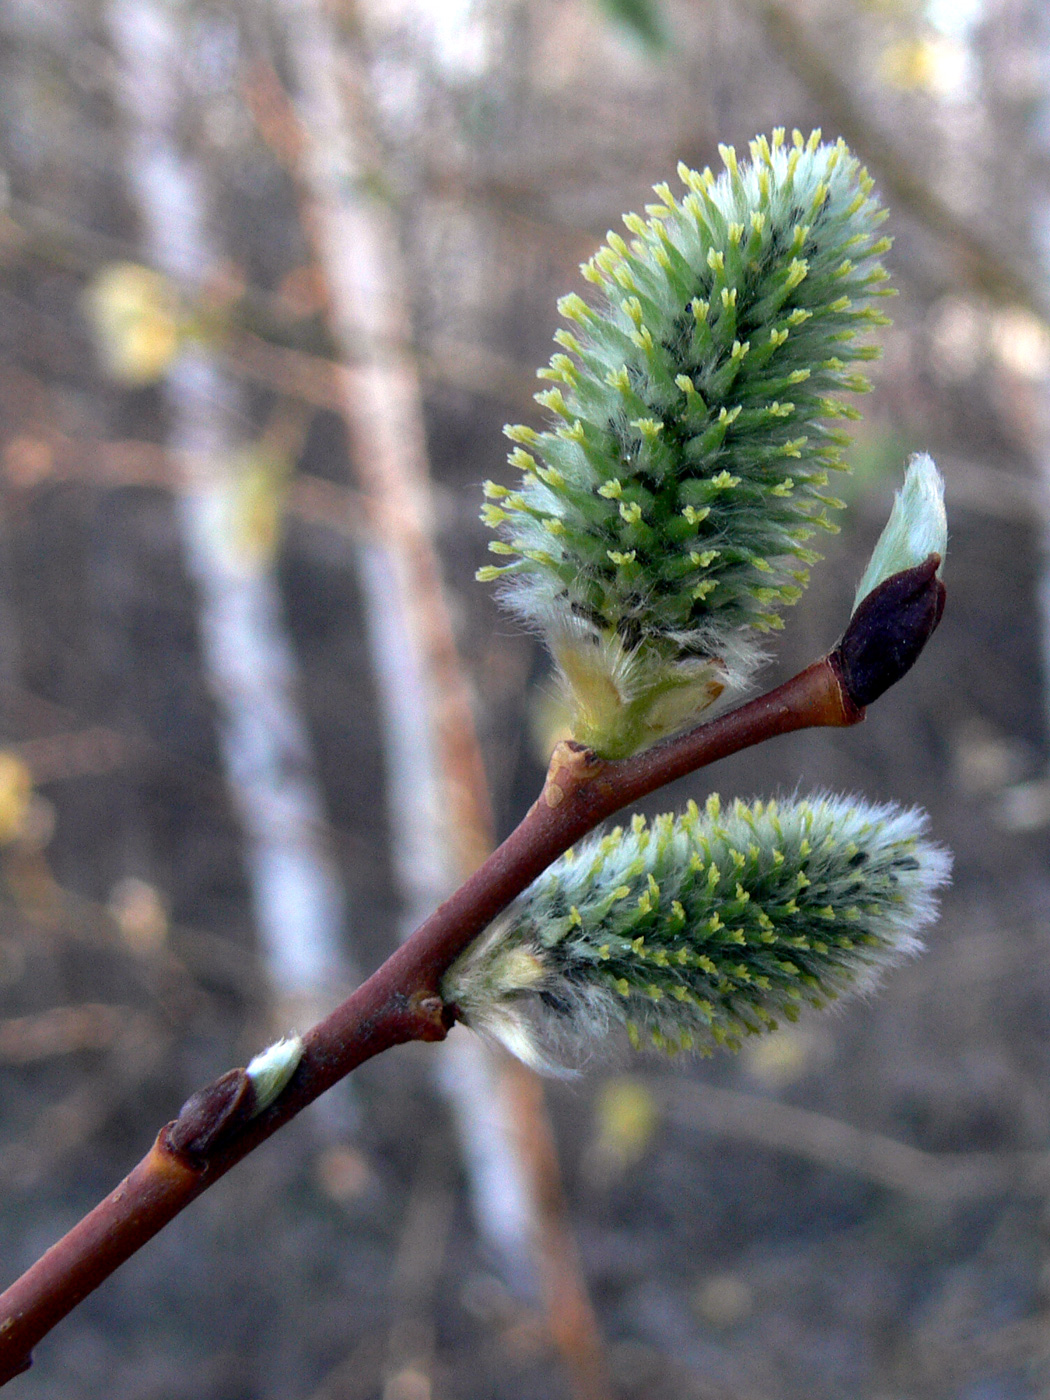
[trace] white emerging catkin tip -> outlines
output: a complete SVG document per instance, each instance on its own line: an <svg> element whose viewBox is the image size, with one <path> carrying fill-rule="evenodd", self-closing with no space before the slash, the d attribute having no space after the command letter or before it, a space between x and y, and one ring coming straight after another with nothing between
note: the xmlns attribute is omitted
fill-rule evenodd
<svg viewBox="0 0 1050 1400"><path fill-rule="evenodd" d="M303 1043L299 1036L281 1039L256 1055L247 1066L246 1073L253 1086L255 1097L254 1117L273 1103L286 1085L302 1059Z"/></svg>
<svg viewBox="0 0 1050 1400"><path fill-rule="evenodd" d="M910 458L902 488L896 495L890 517L876 545L856 592L853 611L871 591L887 578L921 564L934 552L944 559L947 546L947 523L944 502L944 481L929 454L921 453Z"/></svg>

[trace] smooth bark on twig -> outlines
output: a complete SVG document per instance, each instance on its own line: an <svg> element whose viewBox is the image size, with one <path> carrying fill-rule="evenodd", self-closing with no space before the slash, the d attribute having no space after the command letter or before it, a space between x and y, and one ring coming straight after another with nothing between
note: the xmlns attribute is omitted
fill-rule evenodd
<svg viewBox="0 0 1050 1400"><path fill-rule="evenodd" d="M57 1322L211 1184L331 1086L371 1056L410 1040L443 1040L456 1012L442 1002L439 985L449 966L498 913L558 856L621 807L717 760L781 734L812 727L853 725L865 716L844 690L841 672L832 653L767 694L636 757L606 762L571 742L557 745L543 790L518 827L484 863L350 998L304 1036L303 1059L278 1101L257 1117L216 1124L222 1130L208 1141L208 1124L199 1120L200 1094L193 1097L194 1142L209 1141L205 1154L177 1153L170 1144L181 1137L177 1120L162 1130L149 1154L117 1188L0 1296L0 1385L26 1368L33 1347ZM228 1113L229 1094L217 1096L219 1115Z"/></svg>

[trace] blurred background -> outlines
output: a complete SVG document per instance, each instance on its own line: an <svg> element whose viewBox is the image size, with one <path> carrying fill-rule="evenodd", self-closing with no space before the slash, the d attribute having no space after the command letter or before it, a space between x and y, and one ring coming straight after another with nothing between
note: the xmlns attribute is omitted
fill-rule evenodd
<svg viewBox="0 0 1050 1400"><path fill-rule="evenodd" d="M909 451L930 449L945 473L951 532L948 613L921 663L857 728L784 738L660 794L653 811L717 790L748 797L824 787L923 805L956 859L954 884L923 958L894 973L878 998L708 1062L621 1054L544 1089L455 1032L447 1048L405 1047L372 1062L213 1189L58 1328L11 1391L32 1400L459 1400L1021 1400L1050 1394L1050 798L1046 739L1050 437L1050 16L1043 0L183 0L6 0L0 21L0 1256L10 1280L126 1173L193 1088L327 1010L516 822L538 789L555 722L545 659L472 579L486 556L479 483L507 475L503 422L540 422L534 368L548 359L557 295L582 286L577 266L656 183L779 124L846 138L868 164L889 207L898 298L852 453L851 507L765 678L781 680L834 642Z"/></svg>

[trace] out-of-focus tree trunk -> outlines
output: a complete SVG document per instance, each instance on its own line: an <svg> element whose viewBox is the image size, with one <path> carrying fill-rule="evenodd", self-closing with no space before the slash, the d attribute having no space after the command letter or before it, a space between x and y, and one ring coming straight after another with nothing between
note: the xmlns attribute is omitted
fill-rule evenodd
<svg viewBox="0 0 1050 1400"><path fill-rule="evenodd" d="M1050 14L1041 0L1029 0L1020 5L1015 28L1019 36L1023 34L1042 81L1038 101L1030 106L1031 135L1035 144L1031 162L1034 169L1050 160ZM1040 634L1043 658L1046 717L1050 726L1050 510L1045 503L1050 497L1050 380L1043 380L1040 411L1036 418L1038 439L1033 445L1040 472L1044 498L1043 558L1038 594L1041 617ZM1031 212L1033 241L1040 260L1039 273L1048 298L1050 294L1050 192L1043 181L1035 180L1032 186ZM1012 56L1017 69L1024 64L1025 52L1019 51Z"/></svg>
<svg viewBox="0 0 1050 1400"><path fill-rule="evenodd" d="M188 569L197 586L203 662L217 707L223 756L245 839L244 857L280 1029L303 1028L332 1006L351 979L344 945L345 902L340 876L326 847L324 811L308 738L296 699L297 667L288 639L271 558L267 551L246 547L238 532L236 462L247 446L247 405L240 385L228 377L204 344L185 341L166 370L163 386L169 416L168 446L184 473L177 509ZM161 0L112 0L108 19L121 70L118 92L128 131L128 180L141 223L143 242L149 261L181 287L200 288L221 260L210 226L206 173L179 130L186 115L187 36L179 22L186 12Z"/></svg>
<svg viewBox="0 0 1050 1400"><path fill-rule="evenodd" d="M1029 168L1044 171L1050 158L1050 14L1043 0L1005 0L1001 8L1014 22L1003 29L1014 36L1013 52L1000 53L1001 79L1024 72L1028 62L1039 76L1040 90L1025 105L1032 145L1027 153ZM1039 633L1043 666L1043 696L1045 724L1050 728L1050 377L1045 375L1038 387L1038 405L1030 420L1033 431L1032 451L1041 487L1042 521L1042 555L1037 590ZM1032 181L1030 199L1032 241L1039 260L1037 271L1046 298L1050 298L1050 194L1044 178ZM1044 772L1041 781L1022 785L1009 794L1005 810L1016 826L1039 826L1050 820L1050 774ZM1043 1201L1040 1224L1041 1266L1038 1299L1041 1326L1045 1329L1050 1318L1050 1197ZM1033 1393L1046 1394L1050 1385L1050 1364L1043 1350L1030 1366ZM1004 83L1002 97L1012 90Z"/></svg>
<svg viewBox="0 0 1050 1400"><path fill-rule="evenodd" d="M352 366L346 416L357 472L379 523L377 543L361 555L361 578L367 595L372 648L385 714L390 819L401 881L406 933L476 867L494 841L487 789L467 688L446 606L433 532L421 390L411 343L411 318L397 225L383 188L367 75L358 45L341 41L322 0L286 0L283 6L305 131L301 159L306 191L306 214L329 285L331 325L345 361ZM539 1092L524 1092L518 1067L508 1068L469 1036L454 1034L444 1048L440 1081L452 1104L470 1173L477 1224L511 1282L522 1288L538 1273L550 1323L581 1400L599 1400L609 1392L595 1321L583 1286L563 1210L549 1127Z"/></svg>
<svg viewBox="0 0 1050 1400"><path fill-rule="evenodd" d="M306 195L306 215L329 286L329 320L345 360L353 367L346 413L357 475L373 504L377 540L357 555L381 700L387 765L387 799L401 899L403 933L410 932L485 854L491 826L484 776L473 735L473 717L447 613L431 533L429 475L420 390L412 352L410 315L397 252L399 233L388 203L367 187L377 153L360 150L369 130L366 77L351 46L340 44L325 8L314 0L286 0L287 32L305 130L301 161ZM487 1143L487 1152L469 1151L479 1227L500 1254L503 1267L520 1287L528 1276L528 1210L525 1184L493 1103L487 1067L473 1042L456 1035L447 1047L458 1067L442 1077L464 1127L479 1112L487 1121L483 1132L466 1126L465 1143Z"/></svg>

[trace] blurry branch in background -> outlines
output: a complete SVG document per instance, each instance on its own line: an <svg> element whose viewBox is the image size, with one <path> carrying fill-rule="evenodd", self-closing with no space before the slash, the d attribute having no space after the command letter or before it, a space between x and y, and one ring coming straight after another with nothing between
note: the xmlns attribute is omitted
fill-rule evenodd
<svg viewBox="0 0 1050 1400"><path fill-rule="evenodd" d="M905 154L869 116L791 5L781 0L742 0L742 5L760 20L774 52L795 74L830 121L869 162L888 201L904 209L944 241L954 255L958 277L994 300L1020 305L1045 322L1050 321L1050 298L1043 280L972 228L970 219L947 204L913 167Z"/></svg>
<svg viewBox="0 0 1050 1400"><path fill-rule="evenodd" d="M654 1081L650 1087L657 1101L662 1103L668 1121L681 1129L701 1131L799 1157L830 1170L853 1173L891 1191L947 1204L978 1199L1010 1191L1044 1193L1050 1185L1050 1151L1020 1151L931 1153L879 1133L863 1130L827 1115L760 1096L701 1083Z"/></svg>
<svg viewBox="0 0 1050 1400"><path fill-rule="evenodd" d="M277 345L257 335L232 328L221 352L232 374L287 394L293 394L318 407L340 411L348 393L354 393L353 383L357 369L357 356L346 356L342 363L294 348ZM522 364L481 346L443 337L412 353L420 379L432 384L467 390L473 395L491 398L502 403L529 403L534 387L534 374Z"/></svg>
<svg viewBox="0 0 1050 1400"><path fill-rule="evenodd" d="M11 1064L25 1064L48 1058L82 1051L109 1048L127 1023L130 1014L129 1007L87 1003L52 1007L43 1012L0 1020L0 1061Z"/></svg>
<svg viewBox="0 0 1050 1400"><path fill-rule="evenodd" d="M103 490L115 490L131 487L159 490L179 495L188 489L180 461L164 446L141 440L96 441L63 437L42 424L8 441L2 458L6 485L14 491L32 492L73 482ZM356 541L367 541L375 531L370 501L360 491L308 473L299 473L282 486L282 513ZM56 740L33 740L26 756L38 777L49 778L53 767L76 761L68 755L56 759L44 756ZM113 747L112 762L119 761L122 749L134 748L137 741L107 729L93 728L69 739L86 745L88 733L96 735L99 748ZM269 437L284 436L279 423Z"/></svg>
<svg viewBox="0 0 1050 1400"><path fill-rule="evenodd" d="M338 33L320 0L285 0L286 32L301 103L301 127L272 73L258 67L253 82L256 104L301 186L304 226L324 270L332 335L353 367L341 380L354 465L375 529L358 547L357 560L383 721L392 852L402 895L404 936L483 861L495 843L486 778L465 673L458 653L436 550L421 385L412 345L410 287L399 249L400 233L387 195L368 76L358 34ZM541 1092L521 1066L507 1062L475 1039L458 1034L445 1046L438 1079L453 1108L471 1180L474 1212L481 1233L519 1294L533 1291L538 1274L549 1326L580 1400L599 1400L610 1393L600 1340L566 1216L553 1141ZM393 1375L430 1363L419 1351L420 1331L408 1325L403 1337L392 1335L389 1362Z"/></svg>
<svg viewBox="0 0 1050 1400"><path fill-rule="evenodd" d="M342 380L352 375L359 356L356 345L340 351L339 361L333 360L330 340L287 298L250 284L203 286L168 271L165 276L196 322L225 373L319 407L341 413L347 391ZM139 249L25 201L12 200L0 215L7 222L6 248L4 226L0 221L0 254L9 264L64 269L93 280L104 268L135 262L162 272L147 248ZM534 370L489 348L443 336L411 350L422 379L509 403L530 402L535 382ZM245 86L245 98L266 141L274 148L273 124L291 119L287 101L268 66L257 65ZM535 237L568 240L576 256L587 257L594 249L598 240L587 232L535 218L524 221ZM496 185L479 192L455 183L442 191L445 196L473 200L504 218L514 218L507 191ZM278 100L283 106L279 115L272 111Z"/></svg>
<svg viewBox="0 0 1050 1400"><path fill-rule="evenodd" d="M261 482L262 500L251 500L253 474L274 476L280 465L266 460L267 444L255 447L255 460L244 442L247 403L205 345L166 334L163 315L127 319L152 292L142 277L116 267L93 294L96 322L111 329L112 358L125 374L161 372L170 416L169 449L184 473L184 489L175 497L188 567L198 588L202 653L219 714L220 738L232 791L245 833L245 862L260 934L270 969L277 1017L282 1028L310 1023L353 980L342 943L346 908L339 874L325 846L323 808L307 735L296 701L297 669L283 623L273 564L276 481ZM109 8L110 29L123 67L117 91L128 128L128 177L151 260L168 278L202 287L222 257L210 234L206 172L178 135L184 114L185 39L176 13L165 4L115 0ZM121 343L121 328L132 337Z"/></svg>
<svg viewBox="0 0 1050 1400"><path fill-rule="evenodd" d="M93 441L62 436L47 422L28 424L5 444L1 466L8 487L27 493L73 482L107 490L131 487L179 492L186 488L181 467L164 446L140 440ZM218 353L224 368L233 376L270 389L292 401L342 414L355 372L331 361L240 335ZM1030 525L1043 519L1043 488L1023 477L953 453L942 453L939 460L951 478L953 506L1008 521ZM301 470L284 484L284 514L303 523L362 545L375 538L377 525L371 498L362 491ZM494 387L495 396L505 403L530 403L533 378L511 361L502 362L505 393ZM107 729L99 733L99 769L84 767L81 771L100 771L121 761L119 750L142 743ZM466 376L474 359L485 360L489 352L471 346L459 361ZM475 514L471 505L455 499L449 504L469 512L472 528ZM231 345L247 353L247 362L235 358ZM107 765L105 744L115 746ZM77 761L70 756L59 761L60 765Z"/></svg>
<svg viewBox="0 0 1050 1400"><path fill-rule="evenodd" d="M123 1012L121 1028L106 1048L106 1059L97 1072L66 1095L44 1107L28 1133L20 1140L6 1146L0 1170L0 1187L9 1192L25 1192L42 1183L60 1164L70 1159L75 1162L85 1143L101 1132L124 1104L138 1092L171 1052L174 1038L171 1027L142 1014L128 1014L127 1008L119 1008ZM84 1007L55 1008L46 1016L54 1016L55 1011L79 1013ZM15 1033L27 1034L28 1027L10 1027ZM40 1034L41 1026L29 1034Z"/></svg>

